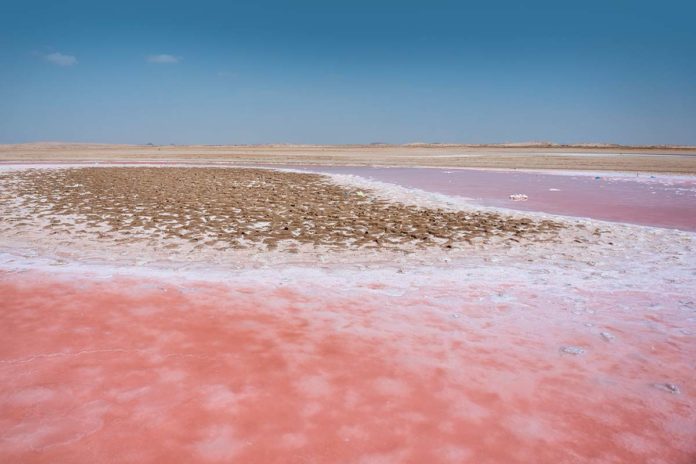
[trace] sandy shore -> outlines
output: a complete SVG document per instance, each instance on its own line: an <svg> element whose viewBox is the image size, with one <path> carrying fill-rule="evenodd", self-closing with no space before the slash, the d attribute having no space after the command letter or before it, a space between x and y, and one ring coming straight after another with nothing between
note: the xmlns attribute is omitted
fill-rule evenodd
<svg viewBox="0 0 696 464"><path fill-rule="evenodd" d="M287 145L252 146L169 146L38 143L36 144L0 145L0 161L24 162L37 161L49 162L64 161L133 161L137 160L176 161L184 160L230 162L237 164L255 164L316 165L466 167L510 169L549 169L696 174L696 147L630 147L599 145L560 146L548 145L434 145L422 144L400 145L307 146Z"/></svg>

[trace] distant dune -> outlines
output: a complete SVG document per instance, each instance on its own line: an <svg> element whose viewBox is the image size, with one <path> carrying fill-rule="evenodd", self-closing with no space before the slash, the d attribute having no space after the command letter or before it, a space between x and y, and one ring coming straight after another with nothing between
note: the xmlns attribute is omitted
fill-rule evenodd
<svg viewBox="0 0 696 464"><path fill-rule="evenodd" d="M130 147L175 147L179 148L192 147L207 147L236 149L237 148L287 148L291 149L300 148L316 149L329 148L412 148L463 148L467 149L488 148L577 149L609 149L621 151L650 150L686 150L696 152L696 146L667 144L655 145L626 145L611 143L582 143L566 144L544 141L511 142L476 144L425 142L414 142L402 144L394 144L383 142L375 142L363 144L293 144L289 143L255 144L188 144L184 145L170 144L154 144L150 143L136 144L119 144L80 142L43 141L12 144L0 144L0 151L10 150L14 149L19 150L67 148L83 149L88 148L96 149Z"/></svg>

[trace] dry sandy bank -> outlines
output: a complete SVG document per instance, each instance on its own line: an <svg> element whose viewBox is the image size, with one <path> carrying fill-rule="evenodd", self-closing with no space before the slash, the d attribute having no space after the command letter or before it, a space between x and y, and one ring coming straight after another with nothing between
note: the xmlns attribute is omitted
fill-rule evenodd
<svg viewBox="0 0 696 464"><path fill-rule="evenodd" d="M659 172L696 174L696 147L661 146L657 147L628 147L609 145L588 145L566 146L544 144L536 145L438 145L420 144L398 145L346 145L324 146L310 145L220 146L162 146L49 143L0 145L0 161L26 162L47 161L132 161L136 160L179 161L228 161L236 164L333 165L355 165L499 168L504 169L554 169L604 171Z"/></svg>

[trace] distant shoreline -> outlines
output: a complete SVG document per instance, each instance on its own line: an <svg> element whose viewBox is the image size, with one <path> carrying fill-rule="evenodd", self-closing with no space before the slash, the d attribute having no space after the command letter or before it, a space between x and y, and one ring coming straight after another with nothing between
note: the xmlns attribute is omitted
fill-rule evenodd
<svg viewBox="0 0 696 464"><path fill-rule="evenodd" d="M608 171L681 174L696 175L696 147L676 146L651 146L647 147L608 145L504 144L492 145L420 144L392 145L383 144L361 145L131 145L44 142L24 144L0 145L0 162L87 162L91 161L112 162L170 162L221 162L239 165L265 164L290 166L298 165L415 167L592 171Z"/></svg>
<svg viewBox="0 0 696 464"><path fill-rule="evenodd" d="M436 143L416 142L400 144L384 143L338 144L304 144L282 143L252 144L161 144L147 143L137 144L115 143L71 142L38 141L12 144L0 144L0 151L11 149L19 150L26 149L54 149L58 147L89 148L129 147L134 148L182 148L189 147L228 148L232 149L241 148L283 148L294 149L298 148L321 149L352 148L356 149L375 148L429 148L438 149L449 148L478 149L542 149L565 150L569 149L588 150L633 151L661 151L668 150L687 151L696 153L696 145L659 144L653 145L628 145L608 143L586 143L568 144L549 142L484 143L480 144L452 143Z"/></svg>

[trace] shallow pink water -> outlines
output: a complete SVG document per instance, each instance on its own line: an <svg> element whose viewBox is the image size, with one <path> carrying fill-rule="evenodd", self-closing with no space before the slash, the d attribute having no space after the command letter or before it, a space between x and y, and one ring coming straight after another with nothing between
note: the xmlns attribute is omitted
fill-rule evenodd
<svg viewBox="0 0 696 464"><path fill-rule="evenodd" d="M308 462L395 463L691 463L696 455L693 368L696 350L691 338L693 302L670 287L621 291L532 283L521 277L500 284L445 278L395 288L381 282L327 284L315 279L247 284L125 278L107 279L38 273L0 274L0 462L43 463L231 463L304 463Z"/></svg>
<svg viewBox="0 0 696 464"><path fill-rule="evenodd" d="M580 175L563 175L523 172L464 169L354 167L302 167L310 171L357 175L375 180L433 192L470 198L480 205L592 218L596 219L686 230L696 231L696 178L680 178L663 176L615 177ZM520 202L510 200L509 195L518 193L529 195L528 201Z"/></svg>
<svg viewBox="0 0 696 464"><path fill-rule="evenodd" d="M696 452L695 429L696 309L688 273L634 282L625 272L603 271L593 265L566 276L546 261L528 267L487 273L485 269L409 274L283 274L249 277L237 272L220 282L45 272L0 272L0 462L45 463L280 462L579 463L693 463ZM347 173L432 191L477 198L478 203L643 223L679 218L694 231L694 181L635 180L467 170L358 168L314 168L322 171ZM583 214L585 203L571 200L579 192L587 192L593 206ZM528 203L508 202L511 192L530 195ZM655 211L676 206L661 220ZM614 210L616 218L600 216Z"/></svg>

